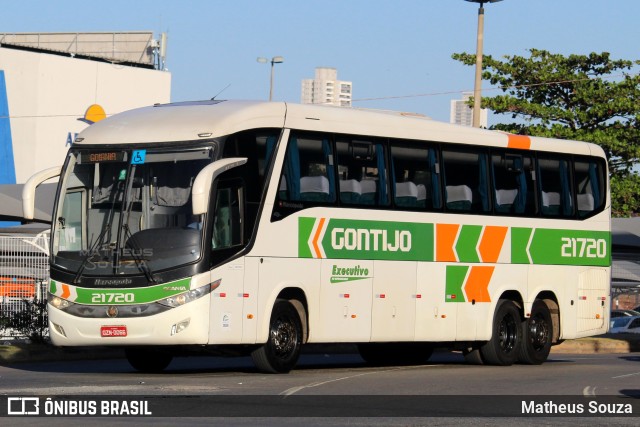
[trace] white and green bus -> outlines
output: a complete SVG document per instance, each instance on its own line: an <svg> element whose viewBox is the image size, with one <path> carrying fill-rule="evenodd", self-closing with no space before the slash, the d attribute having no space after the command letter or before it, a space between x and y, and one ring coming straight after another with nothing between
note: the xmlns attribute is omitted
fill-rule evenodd
<svg viewBox="0 0 640 427"><path fill-rule="evenodd" d="M260 371L286 373L296 365L302 346L308 343L355 343L366 361L373 363L423 363L437 346L461 350L469 362L498 365L539 364L547 359L551 346L568 339L606 333L609 324L611 245L607 163L602 149L590 143L519 136L440 123L415 115L296 104L215 100L151 106L115 115L84 129L68 152L64 166L36 174L25 186L25 217L32 212L33 189L42 181L60 174L50 250L51 276L48 297L50 336L56 346L122 346L134 369L160 372L175 355L200 350L222 354L251 354Z"/></svg>

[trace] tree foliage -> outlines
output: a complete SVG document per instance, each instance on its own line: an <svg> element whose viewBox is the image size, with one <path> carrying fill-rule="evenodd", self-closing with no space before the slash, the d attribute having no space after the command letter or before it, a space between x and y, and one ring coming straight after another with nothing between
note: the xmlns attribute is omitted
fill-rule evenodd
<svg viewBox="0 0 640 427"><path fill-rule="evenodd" d="M632 168L640 158L640 76L634 68L640 61L612 60L607 52L565 56L538 49L529 49L530 57L504 56L502 61L484 55L482 78L499 87L504 94L482 98L482 106L500 114L507 114L518 121L496 125L491 128L518 134L585 141L597 144L603 148L608 160L611 177L613 214L625 216L640 212L640 178ZM475 65L475 55L460 52L451 57L467 65Z"/></svg>

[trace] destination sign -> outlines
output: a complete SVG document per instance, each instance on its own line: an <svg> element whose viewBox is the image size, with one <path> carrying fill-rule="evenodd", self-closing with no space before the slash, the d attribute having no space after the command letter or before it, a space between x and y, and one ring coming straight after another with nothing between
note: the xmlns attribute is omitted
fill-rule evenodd
<svg viewBox="0 0 640 427"><path fill-rule="evenodd" d="M110 152L80 152L80 163L93 163L116 162L123 162L127 159L125 157L126 153L122 151L114 151Z"/></svg>

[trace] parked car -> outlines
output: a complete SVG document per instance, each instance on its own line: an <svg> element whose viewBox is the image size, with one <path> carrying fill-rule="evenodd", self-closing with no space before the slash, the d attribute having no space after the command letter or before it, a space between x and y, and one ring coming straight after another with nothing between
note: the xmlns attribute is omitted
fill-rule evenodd
<svg viewBox="0 0 640 427"><path fill-rule="evenodd" d="M640 312L639 311L626 309L625 310L619 309L615 309L617 310L611 310L611 318L615 318L627 316L640 316Z"/></svg>
<svg viewBox="0 0 640 427"><path fill-rule="evenodd" d="M623 316L611 320L610 329L609 333L635 333L640 334L640 316Z"/></svg>

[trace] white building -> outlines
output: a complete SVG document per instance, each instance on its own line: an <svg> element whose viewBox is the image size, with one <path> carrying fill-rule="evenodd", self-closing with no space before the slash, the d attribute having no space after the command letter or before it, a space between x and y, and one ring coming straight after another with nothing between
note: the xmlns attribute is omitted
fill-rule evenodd
<svg viewBox="0 0 640 427"><path fill-rule="evenodd" d="M304 104L321 104L350 107L352 99L352 81L341 81L337 79L337 72L336 68L322 67L315 68L315 79L303 79L301 101Z"/></svg>
<svg viewBox="0 0 640 427"><path fill-rule="evenodd" d="M450 123L468 126L473 126L473 109L468 103L469 99L474 96L472 92L462 92L463 99L459 100L451 100L450 117ZM480 109L480 126L486 129L488 121L488 114L487 109Z"/></svg>
<svg viewBox="0 0 640 427"><path fill-rule="evenodd" d="M0 184L23 184L34 172L60 165L64 162L66 152L78 133L93 122L119 112L156 103L166 103L170 101L171 74L158 69L163 67L161 43L153 39L153 32L128 32L124 33L42 33L0 34Z"/></svg>

